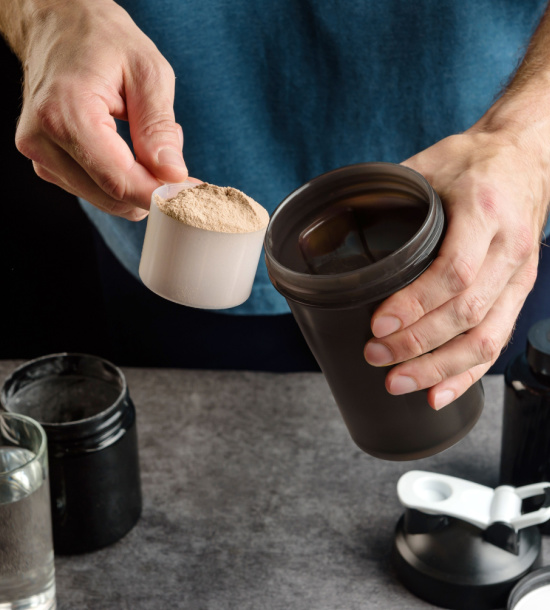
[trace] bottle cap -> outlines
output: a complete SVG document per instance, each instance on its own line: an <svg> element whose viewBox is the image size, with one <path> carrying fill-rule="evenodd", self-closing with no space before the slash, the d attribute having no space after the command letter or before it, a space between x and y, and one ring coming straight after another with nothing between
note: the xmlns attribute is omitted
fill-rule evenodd
<svg viewBox="0 0 550 610"><path fill-rule="evenodd" d="M530 329L528 333L526 358L533 373L550 377L550 318L535 323Z"/></svg>
<svg viewBox="0 0 550 610"><path fill-rule="evenodd" d="M546 482L519 487L504 485L494 489L451 476L421 471L410 471L402 476L397 485L398 498L406 511L397 524L392 557L393 565L400 580L412 593L436 606L457 610L486 610L505 607L512 589L534 568L541 565L541 536L537 525L550 519L550 507L545 505L542 509L529 513L522 513L522 499L547 493L550 483Z"/></svg>

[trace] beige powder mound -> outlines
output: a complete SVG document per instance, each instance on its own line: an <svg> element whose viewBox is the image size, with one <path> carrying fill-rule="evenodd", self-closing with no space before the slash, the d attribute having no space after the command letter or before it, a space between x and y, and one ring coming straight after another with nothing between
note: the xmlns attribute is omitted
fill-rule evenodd
<svg viewBox="0 0 550 610"><path fill-rule="evenodd" d="M228 233L245 233L252 232L265 228L269 221L269 214L262 206L239 190L231 187L220 187L205 182L194 187L181 190L175 197L166 200L157 196L156 201L158 208L167 215L190 226L213 231Z"/></svg>

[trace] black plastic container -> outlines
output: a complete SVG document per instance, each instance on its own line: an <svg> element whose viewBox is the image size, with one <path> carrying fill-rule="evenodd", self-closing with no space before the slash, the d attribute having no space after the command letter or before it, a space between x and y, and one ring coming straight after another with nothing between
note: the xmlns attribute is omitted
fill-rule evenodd
<svg viewBox="0 0 550 610"><path fill-rule="evenodd" d="M353 440L364 451L377 457L392 460L403 460L423 458L443 450L461 439L474 425L482 411L484 399L482 385L478 382L451 404L437 412L428 405L425 390L399 396L391 396L383 386L388 368L373 367L366 362L363 355L364 346L371 337L370 323L372 315L383 299L407 285L420 275L436 257L444 232L444 212L438 196L425 179L416 172L403 166L387 163L365 163L342 168L317 177L288 196L273 213L265 238L266 263L272 283L285 298L327 380Z"/></svg>
<svg viewBox="0 0 550 610"><path fill-rule="evenodd" d="M518 486L550 480L550 318L538 322L531 327L528 333L526 353L519 355L509 363L505 372L505 386L500 474L500 483ZM545 533L550 533L550 526L547 522L542 528ZM539 503L545 500L541 496Z"/></svg>
<svg viewBox="0 0 550 610"><path fill-rule="evenodd" d="M475 526L456 519L430 515L426 520L429 524L426 530L416 528L411 532L407 526L407 513L398 521L392 554L392 564L401 582L415 595L439 607L455 610L486 610L504 608L512 588L531 570L541 566L541 535L536 525L518 532L518 553L514 554L490 543L484 538L484 532Z"/></svg>
<svg viewBox="0 0 550 610"><path fill-rule="evenodd" d="M54 547L57 554L69 554L91 551L113 543L123 536L135 525L141 513L141 494L135 408L130 398L124 374L117 367L105 360L90 355L61 353L47 356L28 362L16 369L4 383L0 397L2 408L7 411L26 414L41 423L46 432L48 442Z"/></svg>

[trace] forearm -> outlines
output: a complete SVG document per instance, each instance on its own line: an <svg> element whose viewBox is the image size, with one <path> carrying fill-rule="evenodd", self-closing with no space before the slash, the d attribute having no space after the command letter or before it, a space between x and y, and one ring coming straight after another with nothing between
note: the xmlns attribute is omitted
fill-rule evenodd
<svg viewBox="0 0 550 610"><path fill-rule="evenodd" d="M545 172L550 168L550 4L546 10L530 42L526 53L519 66L500 96L473 128L502 135L512 143L525 150L526 154L534 156L533 162L541 165Z"/></svg>
<svg viewBox="0 0 550 610"><path fill-rule="evenodd" d="M0 32L13 51L23 64L24 63L31 34L31 27L44 21L46 15L56 7L62 7L68 0L7 0L0 3Z"/></svg>
<svg viewBox="0 0 550 610"><path fill-rule="evenodd" d="M67 12L77 10L79 3L82 8L97 8L99 4L115 4L110 0L94 0L94 6L90 7L85 0L3 0L0 4L0 33L21 62L25 64L30 43L32 39L32 32L46 25L49 16L55 19L56 13L60 14L65 8Z"/></svg>
<svg viewBox="0 0 550 610"><path fill-rule="evenodd" d="M535 94L543 89L549 92L550 86L550 2L543 16L529 43L526 53L516 72L511 79L504 92L503 98L508 99L520 94Z"/></svg>
<svg viewBox="0 0 550 610"><path fill-rule="evenodd" d="M531 194L533 201L539 203L533 206L533 218L536 229L540 230L544 228L548 216L550 197L550 3L530 41L525 55L518 68L497 100L469 131L490 134L494 141L503 145L515 147L521 154L525 169L533 170L542 178L534 187Z"/></svg>
<svg viewBox="0 0 550 610"><path fill-rule="evenodd" d="M28 39L28 28L30 15L32 14L32 4L34 4L34 0L11 0L0 3L0 32L18 58L22 61L25 54L26 42Z"/></svg>

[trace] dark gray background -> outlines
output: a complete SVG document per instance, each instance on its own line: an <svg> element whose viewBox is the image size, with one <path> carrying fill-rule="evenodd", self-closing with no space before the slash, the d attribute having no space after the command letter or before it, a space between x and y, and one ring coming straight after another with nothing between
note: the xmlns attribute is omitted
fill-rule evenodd
<svg viewBox="0 0 550 610"><path fill-rule="evenodd" d="M3 200L0 228L0 293L1 297L0 358L29 358L52 352L67 350L109 354L109 346L104 330L104 310L95 259L91 228L75 198L57 187L46 183L35 175L30 161L22 156L15 148L14 136L21 103L21 69L18 61L0 37L0 65L2 69L3 90L0 96L0 141L2 165Z"/></svg>

